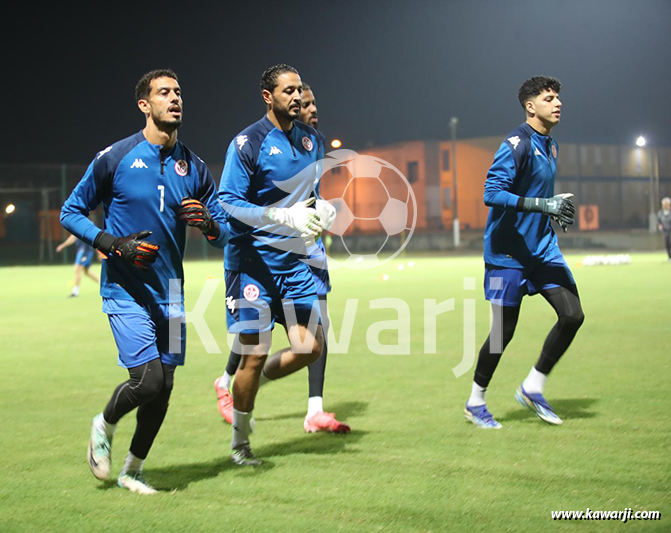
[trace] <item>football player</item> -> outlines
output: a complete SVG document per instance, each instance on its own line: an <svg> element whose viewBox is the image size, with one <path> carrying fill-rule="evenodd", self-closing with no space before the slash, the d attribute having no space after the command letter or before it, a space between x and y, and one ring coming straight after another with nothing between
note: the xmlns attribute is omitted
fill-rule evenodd
<svg viewBox="0 0 671 533"><path fill-rule="evenodd" d="M484 244L485 275L484 282L486 299L490 301L494 318L491 331L479 353L471 394L464 411L466 418L481 428L498 428L502 427L487 410L485 393L503 352L514 335L523 297L540 293L557 313L557 321L546 338L538 360L516 392L516 399L548 423L558 425L563 423L543 396L547 377L571 343L584 319L577 288L572 274L559 248L556 235L551 225L552 219L564 230L574 222L575 209L569 194L554 195L554 185L559 145L550 135L553 128L560 122L562 106L559 96L561 85L555 78L538 76L526 80L519 90L519 101L526 113L526 121L507 136L496 153L485 182L484 201L490 209L485 231Z"/></svg>

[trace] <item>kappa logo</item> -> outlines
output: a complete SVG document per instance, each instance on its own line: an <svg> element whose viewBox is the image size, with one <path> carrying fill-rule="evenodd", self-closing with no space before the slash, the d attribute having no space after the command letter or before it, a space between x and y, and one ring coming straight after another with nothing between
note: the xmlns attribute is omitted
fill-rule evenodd
<svg viewBox="0 0 671 533"><path fill-rule="evenodd" d="M540 149L536 148L535 149L534 155L541 156L542 156L542 153L538 150Z"/></svg>
<svg viewBox="0 0 671 533"><path fill-rule="evenodd" d="M226 306L232 314L235 311L236 301L233 297L233 296L228 295L225 299Z"/></svg>
<svg viewBox="0 0 671 533"><path fill-rule="evenodd" d="M513 149L516 149L519 144L521 141L522 140L518 137L520 136L514 136L507 139L509 143L513 146Z"/></svg>
<svg viewBox="0 0 671 533"><path fill-rule="evenodd" d="M282 153L280 149L275 146L272 146L269 153L270 156L275 155L281 154Z"/></svg>
<svg viewBox="0 0 671 533"><path fill-rule="evenodd" d="M147 166L141 158L136 158L130 168L148 168Z"/></svg>
<svg viewBox="0 0 671 533"><path fill-rule="evenodd" d="M236 142L238 146L239 149L243 149L242 148L248 140L248 139L247 135L241 135L237 137L236 138Z"/></svg>

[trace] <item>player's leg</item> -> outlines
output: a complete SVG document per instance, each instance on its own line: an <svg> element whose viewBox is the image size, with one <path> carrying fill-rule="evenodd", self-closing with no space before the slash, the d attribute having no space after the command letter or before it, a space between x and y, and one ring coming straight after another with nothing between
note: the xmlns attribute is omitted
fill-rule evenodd
<svg viewBox="0 0 671 533"><path fill-rule="evenodd" d="M90 266L85 266L84 268L84 272L86 276L93 280L98 285L100 281L98 276L92 272L90 270Z"/></svg>
<svg viewBox="0 0 671 533"><path fill-rule="evenodd" d="M155 389L161 388L152 399L138 406L136 417L137 424L126 461L118 479L119 485L132 491L144 494L152 494L156 492L144 479L142 471L145 460L158 433L167 413L170 396L173 388L174 380L175 366L161 364L161 371L157 367L152 379L156 382Z"/></svg>
<svg viewBox="0 0 671 533"><path fill-rule="evenodd" d="M270 346L269 342L263 342L258 332L250 334L239 334L237 339L238 347L236 352L242 354L241 360L236 372L233 384L233 413L231 449L231 458L234 463L241 466L257 466L262 463L251 452L249 437L253 431L254 423L252 414L261 376Z"/></svg>
<svg viewBox="0 0 671 533"><path fill-rule="evenodd" d="M76 263L74 267L74 274L73 285L70 297L78 297L80 290L81 278L83 269L82 264Z"/></svg>
<svg viewBox="0 0 671 533"><path fill-rule="evenodd" d="M163 374L159 351L157 347L156 326L146 309L133 301L103 298L103 310L107 315L118 350L119 365L127 369L129 374L129 379L117 386L104 411L95 417L92 426L88 454L89 464L95 477L105 479L109 476L111 465L111 444L117 422L131 410L153 399L162 387Z"/></svg>
<svg viewBox="0 0 671 533"><path fill-rule="evenodd" d="M584 315L575 283L568 267L564 264L550 264L534 283L540 287L540 292L557 313L557 321L549 333L544 343L539 359L517 391L516 398L523 405L531 409L543 420L551 424L560 425L562 421L547 402L543 395L545 383L548 375L569 347L584 320Z"/></svg>
<svg viewBox="0 0 671 533"><path fill-rule="evenodd" d="M492 323L489 335L482 346L479 353L471 389L471 393L464 410L465 417L477 426L486 429L496 429L501 427L488 410L486 405L485 394L491 380L502 356L503 352L513 337L519 317L521 301L526 292L524 275L521 270L515 269L494 268L487 266L485 273L485 297L491 303L492 317Z"/></svg>
<svg viewBox="0 0 671 533"><path fill-rule="evenodd" d="M157 353L156 358L148 362L132 368L128 368L129 379L117 386L103 412L95 416L92 425L88 456L90 468L97 479L108 479L111 468L111 446L117 423L122 417L137 407L152 400L159 393L163 383L163 373L160 360Z"/></svg>
<svg viewBox="0 0 671 533"><path fill-rule="evenodd" d="M214 384L215 392L217 396L217 406L220 413L226 422L232 423L233 411L233 398L231 392L232 383L241 359L241 355L233 350L231 350L224 374L215 380Z"/></svg>
<svg viewBox="0 0 671 533"><path fill-rule="evenodd" d="M501 427L487 410L485 397L486 391L502 356L503 352L512 339L515 331L519 316L520 306L503 306L491 304L493 320L490 332L479 352L470 396L467 402L464 413L467 419L482 428L497 428Z"/></svg>
<svg viewBox="0 0 671 533"><path fill-rule="evenodd" d="M322 352L317 360L308 366L309 395L308 402L308 408L304 422L304 431L311 433L321 431L325 431L337 433L348 433L350 430L350 426L337 420L334 413L325 412L323 406L323 395L325 376L325 372L328 349L328 333L330 322L328 315L327 302L327 295L319 295L320 310L324 340L323 348Z"/></svg>

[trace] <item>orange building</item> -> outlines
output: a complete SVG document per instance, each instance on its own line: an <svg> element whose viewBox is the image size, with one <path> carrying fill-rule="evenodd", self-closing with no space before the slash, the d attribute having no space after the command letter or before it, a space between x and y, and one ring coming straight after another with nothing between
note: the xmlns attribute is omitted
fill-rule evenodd
<svg viewBox="0 0 671 533"><path fill-rule="evenodd" d="M384 232L379 217L390 197L407 201L407 186L393 169L385 167L375 168L360 156L371 156L392 165L410 184L416 200L416 210L412 209L412 202L408 201L407 227L411 225L416 212L416 229L420 231L451 229L454 216L454 158L451 141L410 141L360 150L352 160L325 173L321 183L322 197L334 201L337 208L352 211L352 220L345 218L340 234ZM576 205L597 206L598 219L590 226L608 229L646 227L651 206L656 213L661 197L671 196L671 147L654 147L652 151L632 146L560 143L555 192L574 192ZM503 140L503 136L460 140L456 142L457 200L460 229L484 229L489 211L483 200L484 182L495 153Z"/></svg>
<svg viewBox="0 0 671 533"><path fill-rule="evenodd" d="M415 228L419 230L451 229L454 215L454 156L452 152L452 143L448 141L410 141L386 146L374 147L359 151L351 160L324 173L321 184L321 193L324 198L333 200L340 213L343 209L351 211L353 216L346 228L336 228L341 234L362 233L378 233L384 231L379 218L390 197L408 204L406 226L410 227L416 214ZM495 152L501 142L501 138L482 138L471 140L464 140L456 142L457 192L458 214L461 228L484 228L488 211L482 200L484 181ZM369 156L382 161L377 167L363 156ZM415 202L408 195L408 182L414 194ZM339 215L338 220L344 219Z"/></svg>

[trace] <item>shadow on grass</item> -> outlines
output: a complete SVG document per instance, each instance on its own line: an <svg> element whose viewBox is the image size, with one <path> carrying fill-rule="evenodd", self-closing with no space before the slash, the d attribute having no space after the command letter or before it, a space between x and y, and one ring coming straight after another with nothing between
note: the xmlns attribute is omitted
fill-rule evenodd
<svg viewBox="0 0 671 533"><path fill-rule="evenodd" d="M326 406L325 410L336 414L336 418L343 421L347 421L347 418L360 415L364 413L368 406L368 402L357 401L355 402L341 402ZM255 417L257 421L274 421L290 419L303 419L305 416L305 411L299 411L301 412L287 413L270 416L261 416Z"/></svg>
<svg viewBox="0 0 671 533"><path fill-rule="evenodd" d="M357 442L363 437L369 433L365 431L355 430L347 434L318 433L301 435L289 441L271 444L260 447L255 452L260 457L279 457L299 454L316 455L331 455L343 453L358 453L358 450L348 449L348 446Z"/></svg>
<svg viewBox="0 0 671 533"><path fill-rule="evenodd" d="M259 467L240 467L232 464L227 453L221 457L208 461L178 464L165 467L153 468L147 468L145 475L148 483L159 491L185 490L191 483L216 477L222 472L229 470L235 470L247 477L257 476L273 468L275 464L267 460ZM118 487L116 480L109 480L98 486L99 490L107 490Z"/></svg>
<svg viewBox="0 0 671 533"><path fill-rule="evenodd" d="M597 413L589 408L599 401L593 398L584 398L580 399L562 399L552 400L550 404L558 415L564 420L593 418L597 416ZM518 404L518 408L509 411L502 416L494 416L500 422L519 421L531 419L537 419L536 414L529 409Z"/></svg>
<svg viewBox="0 0 671 533"><path fill-rule="evenodd" d="M227 453L221 457L208 461L178 464L169 466L149 469L145 472L147 480L156 490L168 492L175 490L184 490L192 483L216 477L226 471L235 471L235 476L250 477L256 477L276 467L274 463L270 458L300 454L317 455L332 455L344 453L358 453L358 450L352 450L347 447L357 442L369 432L363 431L353 431L348 434L317 433L313 434L301 434L290 440L252 448L254 452L264 463L258 467L238 467L231 462ZM98 486L98 490L107 490L118 487L115 479L106 481Z"/></svg>

